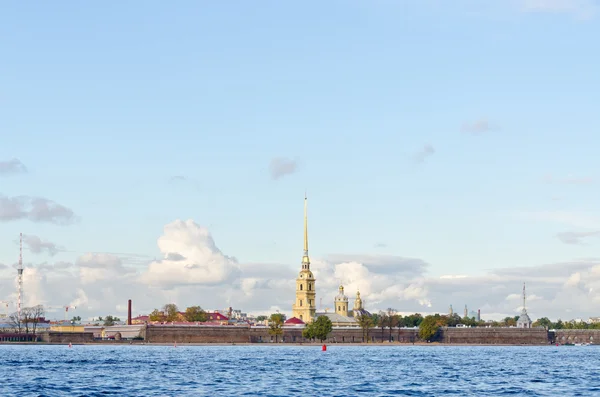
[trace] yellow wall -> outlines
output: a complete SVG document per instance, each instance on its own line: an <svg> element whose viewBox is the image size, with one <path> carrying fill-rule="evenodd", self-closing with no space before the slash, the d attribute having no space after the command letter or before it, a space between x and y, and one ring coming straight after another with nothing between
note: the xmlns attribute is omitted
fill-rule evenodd
<svg viewBox="0 0 600 397"><path fill-rule="evenodd" d="M63 325L59 326L51 326L50 329L51 331L60 332L84 332L84 326L80 325L70 326L72 325Z"/></svg>

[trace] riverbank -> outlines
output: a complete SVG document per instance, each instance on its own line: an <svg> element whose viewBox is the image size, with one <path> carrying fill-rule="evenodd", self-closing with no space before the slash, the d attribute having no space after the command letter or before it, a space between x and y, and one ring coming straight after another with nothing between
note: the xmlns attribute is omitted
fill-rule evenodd
<svg viewBox="0 0 600 397"><path fill-rule="evenodd" d="M320 348L325 344L328 348L335 347L355 347L359 346L368 347L400 347L423 346L440 347L463 346L468 346L473 347L478 346L483 347L496 346L500 347L515 346L556 346L552 344L486 344L464 343L444 343L434 342L428 343L424 342L406 343L280 343L192 343L147 343L140 341L117 341L99 341L95 342L88 342L70 343L73 346L104 346L108 347L123 346L152 346L175 347L185 347L192 346L197 347L220 346L245 346L292 347L315 347ZM0 346L5 345L42 346L48 345L68 346L69 342L6 342L0 344Z"/></svg>

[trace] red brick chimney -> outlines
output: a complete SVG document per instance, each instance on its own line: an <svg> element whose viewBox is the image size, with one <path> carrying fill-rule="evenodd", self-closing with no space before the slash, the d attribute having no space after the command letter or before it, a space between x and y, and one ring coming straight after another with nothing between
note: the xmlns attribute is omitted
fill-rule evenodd
<svg viewBox="0 0 600 397"><path fill-rule="evenodd" d="M132 301L130 298L128 301L128 312L127 325L132 325Z"/></svg>

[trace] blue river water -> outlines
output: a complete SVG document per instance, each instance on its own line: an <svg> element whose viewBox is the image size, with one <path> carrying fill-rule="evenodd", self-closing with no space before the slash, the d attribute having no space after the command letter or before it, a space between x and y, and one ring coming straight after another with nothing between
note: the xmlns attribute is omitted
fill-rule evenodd
<svg viewBox="0 0 600 397"><path fill-rule="evenodd" d="M433 346L328 346L326 353L318 346L139 346L134 345L116 346L83 345L65 346L34 346L0 345L3 364L0 368L0 396L282 396L465 396L600 396L599 356L600 347L590 346L501 347Z"/></svg>

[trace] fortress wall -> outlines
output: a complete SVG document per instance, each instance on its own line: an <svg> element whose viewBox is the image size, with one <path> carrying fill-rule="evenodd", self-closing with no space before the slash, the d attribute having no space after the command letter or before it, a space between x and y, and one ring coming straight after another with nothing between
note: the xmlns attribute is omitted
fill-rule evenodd
<svg viewBox="0 0 600 397"><path fill-rule="evenodd" d="M568 343L589 343L600 344L600 330L596 329L560 329L550 333L553 343L557 343L561 344Z"/></svg>
<svg viewBox="0 0 600 397"><path fill-rule="evenodd" d="M275 341L275 337L269 336L267 327L242 327L226 326L220 327L184 326L149 326L146 330L146 341L152 343L270 343ZM542 328L527 329L509 328L456 328L450 327L441 329L438 341L442 343L455 344L489 344L534 345L546 345L550 343L548 332ZM327 338L326 343L361 343L365 341L363 337L363 330L359 328L334 328ZM419 341L418 336L418 329L392 329L392 343L411 343ZM302 328L284 328L283 337L279 336L277 340L284 343L307 343L312 342L302 337ZM388 342L390 336L389 329L371 328L368 334L368 343ZM595 338L600 342L600 329Z"/></svg>
<svg viewBox="0 0 600 397"><path fill-rule="evenodd" d="M56 332L50 331L48 332L44 332L39 334L42 341L49 343L58 343L62 344L75 343L89 343L94 342L93 332Z"/></svg>
<svg viewBox="0 0 600 397"><path fill-rule="evenodd" d="M548 333L545 329L541 328L522 329L518 328L483 328L479 327L469 328L465 328L443 327L440 332L440 336L439 340L443 343L456 344L492 344L531 345L546 345L550 343Z"/></svg>
<svg viewBox="0 0 600 397"><path fill-rule="evenodd" d="M269 343L276 338L269 335L267 327L236 327L232 326L216 327L190 326L155 326L149 325L146 330L146 341L152 343ZM326 343L363 343L363 330L359 328L348 328L344 329L334 328L327 338ZM283 335L277 338L278 342L291 343L310 343L302 335L302 328L284 328ZM392 329L392 340L396 342L411 343L416 341L418 330L414 329ZM381 329L369 329L368 342L374 342L389 341L389 329L385 329L382 336Z"/></svg>

